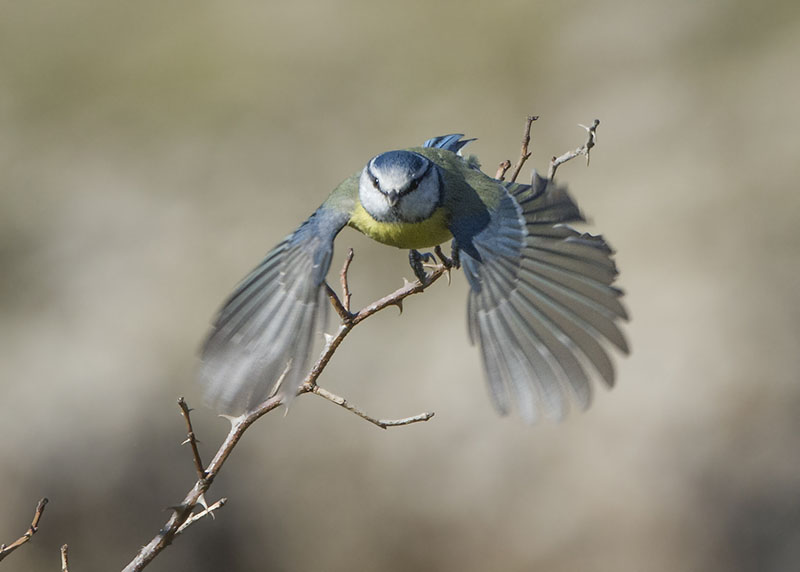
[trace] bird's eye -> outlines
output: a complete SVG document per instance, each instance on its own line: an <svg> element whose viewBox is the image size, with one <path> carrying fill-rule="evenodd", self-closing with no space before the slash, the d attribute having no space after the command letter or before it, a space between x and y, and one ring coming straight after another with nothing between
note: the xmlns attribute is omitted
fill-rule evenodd
<svg viewBox="0 0 800 572"><path fill-rule="evenodd" d="M378 178L373 176L371 179L371 181L373 185L376 189L379 189L379 183Z"/></svg>
<svg viewBox="0 0 800 572"><path fill-rule="evenodd" d="M408 191L414 191L419 185L419 180L416 179L412 181L408 187Z"/></svg>

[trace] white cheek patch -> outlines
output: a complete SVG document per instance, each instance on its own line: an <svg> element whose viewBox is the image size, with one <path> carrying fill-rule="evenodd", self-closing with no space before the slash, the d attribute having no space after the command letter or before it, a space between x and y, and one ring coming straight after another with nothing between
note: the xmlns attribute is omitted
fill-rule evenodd
<svg viewBox="0 0 800 572"><path fill-rule="evenodd" d="M390 214L391 208L386 198L373 184L365 168L362 172L359 183L359 198L361 203L364 208L371 216L377 220L386 220L391 217Z"/></svg>
<svg viewBox="0 0 800 572"><path fill-rule="evenodd" d="M431 216L433 212L439 204L440 194L438 177L435 176L435 172L432 169L423 179L417 189L409 193L401 198L398 204L398 208L402 219L411 222L417 222L426 219Z"/></svg>

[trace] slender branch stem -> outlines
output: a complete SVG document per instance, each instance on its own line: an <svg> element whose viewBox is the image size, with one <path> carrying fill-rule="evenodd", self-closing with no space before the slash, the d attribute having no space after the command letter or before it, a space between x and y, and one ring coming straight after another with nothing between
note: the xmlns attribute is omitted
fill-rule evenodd
<svg viewBox="0 0 800 572"><path fill-rule="evenodd" d="M31 524L26 532L20 537L9 545L0 544L0 561L6 557L16 549L30 541L33 536L38 530L39 523L45 507L49 501L45 496L37 504Z"/></svg>
<svg viewBox="0 0 800 572"><path fill-rule="evenodd" d="M333 289L326 281L325 284L326 292L330 300L332 305L342 321L344 323L351 321L354 316L350 311L351 305L351 294L348 283L348 274L349 268L354 256L354 250L350 248L347 255L340 274L340 280L342 288L342 300Z"/></svg>
<svg viewBox="0 0 800 572"><path fill-rule="evenodd" d="M413 416L400 419L388 420L382 420L374 418L356 406L350 403L345 399L317 385L312 385L310 391L315 394L349 411L375 425L383 429L390 427L407 425L428 420L434 416L434 412L426 412Z"/></svg>
<svg viewBox="0 0 800 572"><path fill-rule="evenodd" d="M205 479L206 475L200 456L197 444L197 440L194 433L190 417L190 410L183 397L179 397L178 403L187 426L187 438L182 444L190 444L195 466L199 479Z"/></svg>
<svg viewBox="0 0 800 572"><path fill-rule="evenodd" d="M326 282L324 285L331 304L343 322L351 319L352 317L349 311L347 311L335 290Z"/></svg>
<svg viewBox="0 0 800 572"><path fill-rule="evenodd" d="M68 557L68 544L62 545L60 550L61 558L62 572L69 572Z"/></svg>
<svg viewBox="0 0 800 572"><path fill-rule="evenodd" d="M349 248L340 274L340 278L342 289L342 296L344 309L349 313L351 309L351 294L348 282L348 273L351 262L352 263L354 256L354 252L353 248Z"/></svg>
<svg viewBox="0 0 800 572"><path fill-rule="evenodd" d="M599 119L595 119L591 126L579 125L588 132L587 141L580 147L574 150L565 153L558 157L554 156L551 160L548 172L548 179L553 180L555 176L557 168L562 164L580 155L586 155L587 165L589 165L590 155L590 150L596 145L596 130L600 123Z"/></svg>
<svg viewBox="0 0 800 572"><path fill-rule="evenodd" d="M520 156L517 162L514 166L510 179L511 182L516 182L522 167L526 161L530 158L531 154L527 149L531 139L530 134L532 123L538 119L538 116L527 116L521 146Z"/></svg>

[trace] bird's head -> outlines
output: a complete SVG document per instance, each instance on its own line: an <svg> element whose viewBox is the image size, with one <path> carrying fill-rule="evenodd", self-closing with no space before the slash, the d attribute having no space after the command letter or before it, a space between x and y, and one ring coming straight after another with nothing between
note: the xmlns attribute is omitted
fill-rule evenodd
<svg viewBox="0 0 800 572"><path fill-rule="evenodd" d="M382 222L417 222L427 219L441 203L442 195L442 180L437 166L423 155L410 151L399 150L382 153L370 160L362 171L359 182L359 198L362 205L373 218Z"/></svg>

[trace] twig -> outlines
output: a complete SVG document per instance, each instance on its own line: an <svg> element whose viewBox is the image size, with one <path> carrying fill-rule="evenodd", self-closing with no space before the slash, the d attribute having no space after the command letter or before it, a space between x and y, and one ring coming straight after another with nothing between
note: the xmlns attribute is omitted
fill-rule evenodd
<svg viewBox="0 0 800 572"><path fill-rule="evenodd" d="M222 506L220 501L197 513L193 511L210 487L220 470L247 429L259 418L277 408L283 403L283 397L275 395L252 411L235 418L231 418L231 429L211 461L203 472L198 471L199 477L180 505L172 507L173 512L165 525L148 544L144 546L129 564L125 567L123 572L134 572L142 570L184 530L190 521L194 522ZM412 283L408 283L391 294L372 303L354 314L345 308L332 288L325 284L332 303L342 318L338 331L328 342L298 391L298 395L306 393L326 393L335 398L339 397L327 392L315 391L317 380L329 362L337 348L352 329L367 318L392 305L402 307L402 302L406 297L422 292L450 269L443 263L435 266L426 279L424 284L418 280ZM341 404L345 408L382 428L405 425L430 419L434 413L426 413L404 419L381 421L364 414L355 408ZM349 253L341 276L345 281L351 258ZM194 460L199 461L199 453Z"/></svg>
<svg viewBox="0 0 800 572"><path fill-rule="evenodd" d="M538 119L538 116L528 116L526 120L521 147L520 158L514 166L510 180L511 182L515 182L518 177L522 167L527 160L532 155L528 150L528 146L530 142L530 134L532 123Z"/></svg>
<svg viewBox="0 0 800 572"><path fill-rule="evenodd" d="M583 125L579 125L588 132L588 136L584 145L574 150L568 152L558 157L553 156L548 171L548 179L553 180L557 169L560 165L580 155L586 155L587 165L589 165L590 155L590 151L594 146L596 142L596 130L600 123L599 119L595 119L592 125L588 127Z"/></svg>
<svg viewBox="0 0 800 572"><path fill-rule="evenodd" d="M12 552L21 546L30 541L33 536L38 530L39 523L45 507L49 500L44 496L38 503L29 529L19 538L10 544L8 545L0 544L0 562Z"/></svg>
<svg viewBox="0 0 800 572"><path fill-rule="evenodd" d="M214 517L214 512L225 505L227 502L227 498L222 498L202 511L192 514L177 530L175 534L176 536L182 533L187 528L197 521L208 515Z"/></svg>
<svg viewBox="0 0 800 572"><path fill-rule="evenodd" d="M68 544L63 544L60 549L61 557L62 572L69 572L68 557Z"/></svg>
<svg viewBox="0 0 800 572"><path fill-rule="evenodd" d="M187 439L181 444L190 444L192 450L192 454L195 466L199 479L203 480L206 476L197 445L197 440L192 425L190 417L190 409L182 396L178 400L178 404L181 410L181 413L185 420L187 427Z"/></svg>
<svg viewBox="0 0 800 572"><path fill-rule="evenodd" d="M495 179L502 181L504 180L505 174L511 167L511 161L506 159L499 164L496 172Z"/></svg>
<svg viewBox="0 0 800 572"><path fill-rule="evenodd" d="M350 247L341 271L340 278L342 289L342 300L333 289L326 281L325 284L326 292L330 300L332 305L339 316L343 323L351 320L354 316L350 311L351 294L349 288L347 274L354 255L353 249Z"/></svg>
<svg viewBox="0 0 800 572"><path fill-rule="evenodd" d="M354 257L354 252L353 248L349 248L348 253L345 259L340 275L342 290L343 305L345 310L349 313L351 309L351 294L348 282L348 271Z"/></svg>
<svg viewBox="0 0 800 572"><path fill-rule="evenodd" d="M343 322L348 320L352 318L352 315L344 307L344 306L335 290L326 282L324 285L331 304Z"/></svg>
<svg viewBox="0 0 800 572"><path fill-rule="evenodd" d="M165 525L148 544L143 547L136 556L122 571L126 572L141 571L162 551L171 544L181 526L193 516L193 511L213 482L217 474L248 427L260 417L275 409L282 403L282 398L274 397L264 402L254 410L246 415L231 419L232 426L228 434L205 471L205 478L197 480L192 488L186 495L181 504L172 508L173 512Z"/></svg>
<svg viewBox="0 0 800 572"><path fill-rule="evenodd" d="M374 418L349 402L345 399L314 384L310 386L310 391L315 394L351 412L373 424L383 429L390 427L407 425L428 420L434 416L434 412L426 412L413 416L400 419L390 420L382 420Z"/></svg>

